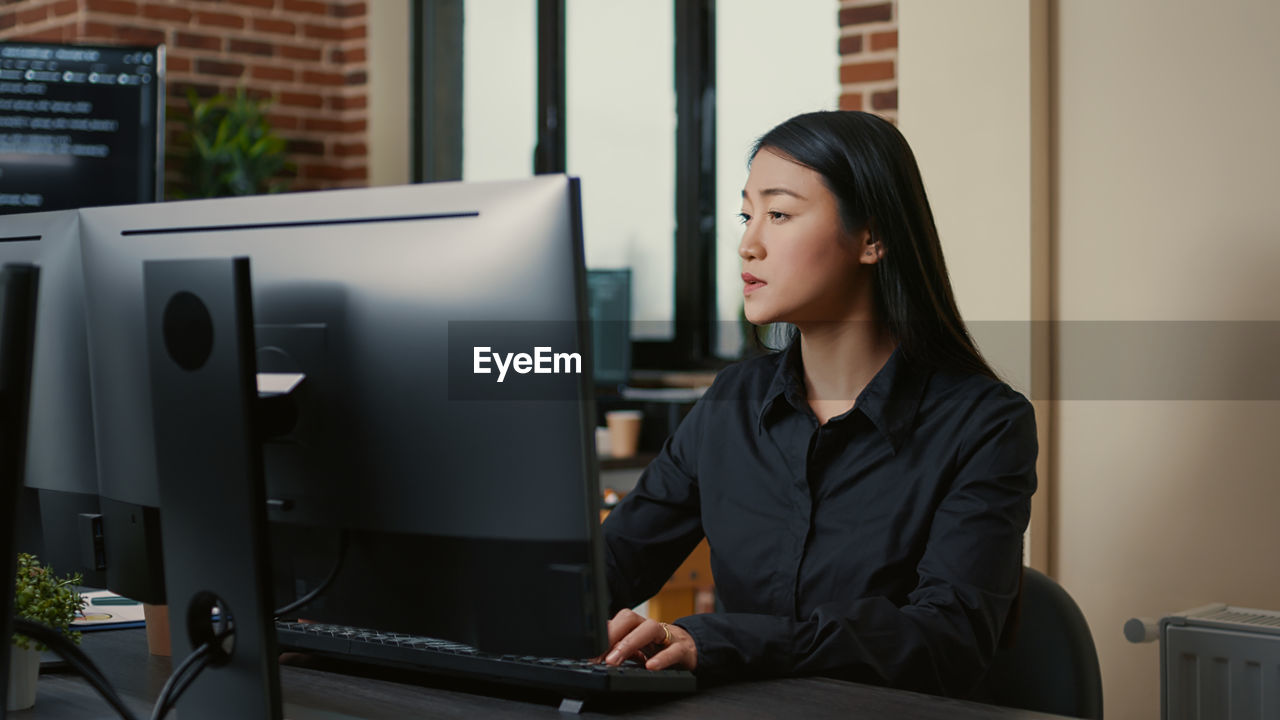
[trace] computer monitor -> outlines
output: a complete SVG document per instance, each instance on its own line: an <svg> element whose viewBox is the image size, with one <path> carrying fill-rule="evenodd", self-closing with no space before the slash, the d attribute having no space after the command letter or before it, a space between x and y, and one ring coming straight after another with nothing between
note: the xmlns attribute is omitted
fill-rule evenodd
<svg viewBox="0 0 1280 720"><path fill-rule="evenodd" d="M616 393L629 382L631 371L631 269L590 269L588 273L589 313L591 321L594 375L597 389L603 392Z"/></svg>
<svg viewBox="0 0 1280 720"><path fill-rule="evenodd" d="M128 47L19 42L0 42L0 214L155 201L161 199L163 170L164 46Z"/></svg>
<svg viewBox="0 0 1280 720"><path fill-rule="evenodd" d="M17 502L23 476L33 348L38 270L31 265L5 265L0 271L0 559L0 636L7 645L10 635L11 619L14 614L14 587L16 570L15 533ZM10 652L0 653L0 693L7 696Z"/></svg>
<svg viewBox="0 0 1280 720"><path fill-rule="evenodd" d="M158 507L151 400L145 352L143 261L245 255L251 260L258 371L305 373L296 395L298 420L291 432L266 444L264 458L271 519L285 535L319 537L334 545L341 530L350 538L344 569L330 591L306 611L309 618L454 639L492 651L585 657L603 651L606 606L599 527L585 279L577 180L548 176L519 181L477 184L451 183L84 210L82 221L94 413L102 498L143 509ZM291 600L293 588L319 578L309 571L284 569ZM311 551L310 563L322 572L335 556ZM116 586L114 590L137 597L135 588Z"/></svg>
<svg viewBox="0 0 1280 720"><path fill-rule="evenodd" d="M36 327L26 460L25 488L20 499L19 550L35 553L61 573L81 572L87 584L96 586L105 583L100 557L94 557L93 516L99 512L98 491L88 367L78 215L76 211L19 214L5 219L0 227L0 263L30 263L41 270Z"/></svg>

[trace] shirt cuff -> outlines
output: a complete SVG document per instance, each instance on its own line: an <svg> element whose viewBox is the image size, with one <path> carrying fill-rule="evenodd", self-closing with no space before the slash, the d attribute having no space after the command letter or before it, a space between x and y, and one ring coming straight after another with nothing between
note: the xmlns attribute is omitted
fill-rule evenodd
<svg viewBox="0 0 1280 720"><path fill-rule="evenodd" d="M696 674L700 677L719 679L743 679L757 677L789 675L794 664L794 655L791 648L793 631L786 618L749 614L709 613L684 617L673 623L688 632L693 639L697 652Z"/></svg>

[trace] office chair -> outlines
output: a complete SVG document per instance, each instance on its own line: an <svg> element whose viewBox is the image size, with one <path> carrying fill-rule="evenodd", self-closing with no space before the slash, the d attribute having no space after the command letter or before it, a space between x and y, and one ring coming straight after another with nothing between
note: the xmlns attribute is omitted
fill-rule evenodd
<svg viewBox="0 0 1280 720"><path fill-rule="evenodd" d="M1098 720L1103 718L1102 686L1099 662L1092 636L1084 616L1070 595L1054 580L1031 568L1024 568L1020 619L1009 646L997 650L988 673L974 699L996 705Z"/></svg>

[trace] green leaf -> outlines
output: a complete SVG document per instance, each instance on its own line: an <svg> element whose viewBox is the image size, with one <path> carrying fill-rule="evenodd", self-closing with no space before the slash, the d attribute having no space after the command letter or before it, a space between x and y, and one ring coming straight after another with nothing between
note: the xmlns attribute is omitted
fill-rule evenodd
<svg viewBox="0 0 1280 720"><path fill-rule="evenodd" d="M23 553L18 556L14 595L16 616L44 623L62 632L74 642L79 642L80 633L68 630L78 610L84 608L84 600L73 588L83 580L79 574L58 577L52 568L41 564L35 556ZM11 639L12 643L21 648L33 647L44 651L44 646L16 633Z"/></svg>
<svg viewBox="0 0 1280 720"><path fill-rule="evenodd" d="M186 187L177 189L175 196L185 195L188 189L192 196L207 197L273 192L283 189L284 179L276 177L288 165L286 153L288 144L275 133L265 114L272 103L271 99L253 100L242 85L229 96L220 94L201 101L192 90L187 93L190 115L187 129L191 143L179 143L186 173Z"/></svg>

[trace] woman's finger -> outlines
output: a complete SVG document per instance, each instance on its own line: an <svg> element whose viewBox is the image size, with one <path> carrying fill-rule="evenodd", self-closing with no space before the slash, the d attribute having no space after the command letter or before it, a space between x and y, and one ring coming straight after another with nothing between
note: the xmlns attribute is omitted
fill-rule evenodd
<svg viewBox="0 0 1280 720"><path fill-rule="evenodd" d="M646 618L631 610L623 609L616 614L607 624L607 628L609 639L609 644L611 648L633 631L637 627L645 622Z"/></svg>
<svg viewBox="0 0 1280 720"><path fill-rule="evenodd" d="M659 670L674 667L681 668L686 667L685 658L689 650L683 643L673 643L648 659L645 663L646 670Z"/></svg>
<svg viewBox="0 0 1280 720"><path fill-rule="evenodd" d="M617 665L634 656L649 645L661 645L666 636L661 624L653 620L644 620L624 637L615 644L605 658L605 664Z"/></svg>
<svg viewBox="0 0 1280 720"><path fill-rule="evenodd" d="M645 664L646 669L657 670L673 667L694 670L697 664L697 649L692 635L678 625L662 624L661 628L668 641L667 646L647 660Z"/></svg>
<svg viewBox="0 0 1280 720"><path fill-rule="evenodd" d="M593 662L602 663L618 642L638 626L645 621L644 617L628 609L622 609L607 624L608 642L608 649L604 655L592 659Z"/></svg>

